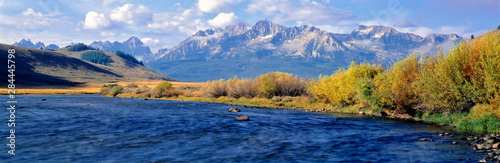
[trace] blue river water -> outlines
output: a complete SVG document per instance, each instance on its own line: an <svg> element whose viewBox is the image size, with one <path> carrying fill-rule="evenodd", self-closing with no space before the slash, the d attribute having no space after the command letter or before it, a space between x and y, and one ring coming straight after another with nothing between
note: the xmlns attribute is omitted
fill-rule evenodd
<svg viewBox="0 0 500 163"><path fill-rule="evenodd" d="M50 96L17 96L16 123L16 156L8 154L9 128L7 124L10 113L5 109L0 112L1 130L0 162L345 162L454 162L458 159L477 161L483 158L456 137L439 137L437 133L447 131L443 128L420 124L377 119L354 115L314 113L292 110L262 109L239 107L243 112L235 113L227 111L231 106L193 102L188 102L101 97L97 95L55 95ZM235 121L236 115L247 115L252 121ZM419 142L419 138L431 138L435 141ZM8 108L8 102L2 102L2 108ZM7 96L1 96L0 100L7 101ZM459 144L450 144L456 140Z"/></svg>

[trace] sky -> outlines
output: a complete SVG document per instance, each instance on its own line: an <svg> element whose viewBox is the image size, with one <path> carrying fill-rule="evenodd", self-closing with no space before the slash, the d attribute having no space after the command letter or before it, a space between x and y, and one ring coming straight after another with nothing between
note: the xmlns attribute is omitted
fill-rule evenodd
<svg viewBox="0 0 500 163"><path fill-rule="evenodd" d="M496 0L246 0L124 0L20 0L14 1L0 0L0 43L12 44L23 39L30 39L34 42L40 41L46 44L56 44L63 47L72 43L82 43L89 44L94 41L124 41L133 36L137 37L152 49L153 53L162 48L171 48L198 31L213 28L224 28L225 26L243 23L248 27L254 25L257 21L267 19L275 23L290 27L304 25L313 25L323 30L334 33L351 33L358 25L380 25L393 27L400 32L414 33L424 37L430 34L447 34L454 33L469 39L472 34L477 36L497 28L500 24L500 1Z"/></svg>

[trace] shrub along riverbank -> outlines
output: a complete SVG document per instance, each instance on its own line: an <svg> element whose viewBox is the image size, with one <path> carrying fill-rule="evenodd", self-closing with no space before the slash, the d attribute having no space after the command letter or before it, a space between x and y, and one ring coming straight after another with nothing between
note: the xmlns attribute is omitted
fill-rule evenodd
<svg viewBox="0 0 500 163"><path fill-rule="evenodd" d="M379 66L366 63L357 64L353 62L347 69L341 69L329 76L323 76L309 81L287 73L275 72L262 75L256 78L248 79L234 77L228 80L209 81L198 90L194 89L177 89L160 86L153 88L125 88L118 97L160 98L174 100L213 102L250 106L278 107L298 109L343 112L361 112L373 114L383 110L391 115L408 118L412 118L455 126L461 130L471 132L500 132L500 34L491 32L471 41L462 43L445 55L441 52L431 57L412 55L385 70Z"/></svg>

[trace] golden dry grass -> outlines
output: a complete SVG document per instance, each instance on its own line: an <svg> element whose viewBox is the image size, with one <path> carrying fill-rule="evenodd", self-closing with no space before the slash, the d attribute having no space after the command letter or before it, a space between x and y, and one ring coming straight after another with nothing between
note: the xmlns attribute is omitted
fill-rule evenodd
<svg viewBox="0 0 500 163"><path fill-rule="evenodd" d="M154 87L158 85L160 85L158 84L164 81L137 81L135 82L120 82L114 83L123 86L125 86L129 84L133 83L140 87L144 86L142 85L146 85L149 87ZM205 83L206 82L198 83L180 82L169 82L172 83L172 87L176 88L177 87L200 87L204 85ZM108 83L106 84L110 84L112 83Z"/></svg>
<svg viewBox="0 0 500 163"><path fill-rule="evenodd" d="M99 94L101 86L105 84L117 84L122 86L126 86L131 83L134 83L140 87L146 85L149 87L154 87L158 85L161 81L138 81L134 82L129 82L107 83L88 83L83 86L78 87L60 86L37 86L23 87L21 86L15 89L17 95L45 95L66 94ZM176 82L171 82L173 87L200 87L206 83L198 83ZM8 91L7 88L0 88L0 94L6 95Z"/></svg>

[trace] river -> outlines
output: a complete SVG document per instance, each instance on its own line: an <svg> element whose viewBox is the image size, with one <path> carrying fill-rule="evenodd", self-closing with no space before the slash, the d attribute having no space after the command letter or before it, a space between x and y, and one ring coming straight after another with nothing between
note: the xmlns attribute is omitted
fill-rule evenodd
<svg viewBox="0 0 500 163"><path fill-rule="evenodd" d="M483 157L457 138L437 136L439 132L446 132L445 128L420 124L378 119L355 115L315 113L292 110L262 109L239 107L243 112L235 113L227 111L231 106L204 103L103 97L96 95L52 95L50 96L17 96L16 123L16 156L7 153L9 140L5 138L9 136L7 123L10 113L4 109L0 114L0 120L5 123L0 128L2 135L1 162L327 162L338 162L342 161L357 162L453 162L457 160L470 158L475 163ZM235 121L236 115L247 115L252 121ZM421 138L429 138L435 141L416 141ZM8 102L2 102L3 108L8 108ZM8 101L7 96L1 96L1 101ZM455 140L459 144L451 144Z"/></svg>

